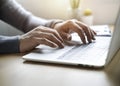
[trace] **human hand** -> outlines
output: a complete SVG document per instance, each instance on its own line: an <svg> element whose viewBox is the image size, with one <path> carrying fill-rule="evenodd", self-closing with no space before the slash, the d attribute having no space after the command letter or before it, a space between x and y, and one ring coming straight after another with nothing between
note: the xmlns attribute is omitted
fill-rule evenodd
<svg viewBox="0 0 120 86"><path fill-rule="evenodd" d="M96 35L96 33L86 25L83 23L77 20L73 19L74 20L69 20L59 23L55 24L54 29L56 29L64 40L65 41L70 41L71 39L71 35L70 34L74 32L76 32L80 37L83 43L85 44L88 43L86 42L91 43L93 39L94 41L95 39L94 35Z"/></svg>
<svg viewBox="0 0 120 86"><path fill-rule="evenodd" d="M29 51L33 49L40 44L42 44L55 48L53 47L58 47L63 48L64 47L63 42L63 40L57 31L53 29L51 29L47 27L40 26L36 28L25 34L20 37L20 52L24 52Z"/></svg>

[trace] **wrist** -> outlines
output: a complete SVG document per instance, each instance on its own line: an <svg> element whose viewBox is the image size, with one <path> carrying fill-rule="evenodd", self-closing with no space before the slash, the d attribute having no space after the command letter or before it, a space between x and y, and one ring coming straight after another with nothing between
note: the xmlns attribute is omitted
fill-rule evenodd
<svg viewBox="0 0 120 86"><path fill-rule="evenodd" d="M49 20L47 24L45 26L52 28L54 28L56 24L64 22L62 21L64 20L55 19L53 20Z"/></svg>
<svg viewBox="0 0 120 86"><path fill-rule="evenodd" d="M62 20L56 20L52 22L51 27L52 28L54 28L56 24L61 23L64 21Z"/></svg>

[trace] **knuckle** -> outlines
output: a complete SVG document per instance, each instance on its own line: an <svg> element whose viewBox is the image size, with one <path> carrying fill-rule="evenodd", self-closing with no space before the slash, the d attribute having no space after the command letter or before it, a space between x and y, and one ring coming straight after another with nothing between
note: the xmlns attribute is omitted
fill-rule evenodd
<svg viewBox="0 0 120 86"><path fill-rule="evenodd" d="M52 34L48 34L49 37L52 38L55 36Z"/></svg>
<svg viewBox="0 0 120 86"><path fill-rule="evenodd" d="M35 31L39 31L43 29L43 27L41 26L39 26L35 28Z"/></svg>
<svg viewBox="0 0 120 86"><path fill-rule="evenodd" d="M52 34L59 36L57 35L60 35L58 31L54 30L56 31Z"/></svg>
<svg viewBox="0 0 120 86"><path fill-rule="evenodd" d="M34 40L35 39L34 35L32 35L28 36L29 39Z"/></svg>
<svg viewBox="0 0 120 86"><path fill-rule="evenodd" d="M58 33L57 30L53 30L54 33Z"/></svg>
<svg viewBox="0 0 120 86"><path fill-rule="evenodd" d="M40 29L40 27L38 27L34 29L36 30L34 31L39 31Z"/></svg>
<svg viewBox="0 0 120 86"><path fill-rule="evenodd" d="M41 41L44 42L47 40L44 38L42 38Z"/></svg>
<svg viewBox="0 0 120 86"><path fill-rule="evenodd" d="M67 20L68 25L69 24L72 24L74 22L71 20Z"/></svg>
<svg viewBox="0 0 120 86"><path fill-rule="evenodd" d="M34 37L31 37L30 39L32 43L36 44L38 41L38 39Z"/></svg>
<svg viewBox="0 0 120 86"><path fill-rule="evenodd" d="M50 31L54 34L58 33L56 29L55 31L54 29Z"/></svg>
<svg viewBox="0 0 120 86"><path fill-rule="evenodd" d="M86 25L84 25L84 29L86 29L86 30L90 28Z"/></svg>

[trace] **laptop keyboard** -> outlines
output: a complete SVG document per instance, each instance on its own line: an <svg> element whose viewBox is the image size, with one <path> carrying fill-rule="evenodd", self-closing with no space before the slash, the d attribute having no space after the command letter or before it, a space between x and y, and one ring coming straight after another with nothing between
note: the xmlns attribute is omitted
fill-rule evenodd
<svg viewBox="0 0 120 86"><path fill-rule="evenodd" d="M96 41L95 41L92 43L84 45L76 46L71 50L66 53L58 58L58 59L65 60L82 60L80 59L85 60L97 60L101 58L102 58L102 56L106 57L107 55L107 54L109 47L111 37L96 37Z"/></svg>

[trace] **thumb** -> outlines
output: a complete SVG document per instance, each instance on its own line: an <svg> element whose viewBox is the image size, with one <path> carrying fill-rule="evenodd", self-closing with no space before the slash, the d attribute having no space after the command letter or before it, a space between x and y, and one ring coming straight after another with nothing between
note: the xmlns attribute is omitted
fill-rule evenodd
<svg viewBox="0 0 120 86"><path fill-rule="evenodd" d="M69 41L73 38L72 37L70 34L63 32L61 35L63 39L64 40Z"/></svg>
<svg viewBox="0 0 120 86"><path fill-rule="evenodd" d="M72 38L73 37L69 34L67 34L67 39L69 42Z"/></svg>

